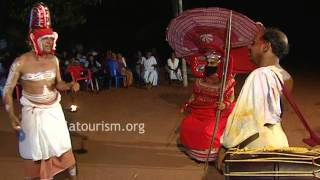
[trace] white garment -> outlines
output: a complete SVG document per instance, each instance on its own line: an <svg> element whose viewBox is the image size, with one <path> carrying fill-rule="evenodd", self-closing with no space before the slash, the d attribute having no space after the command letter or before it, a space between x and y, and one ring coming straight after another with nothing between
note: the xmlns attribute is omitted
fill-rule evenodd
<svg viewBox="0 0 320 180"><path fill-rule="evenodd" d="M154 86L156 86L158 82L158 73L155 68L154 65L157 65L156 58L155 60L154 56L151 56L151 57L147 59L143 59L141 63L143 64L144 68L143 76L145 83L150 84Z"/></svg>
<svg viewBox="0 0 320 180"><path fill-rule="evenodd" d="M168 64L169 70L168 68L170 79L173 80L178 80L182 81L182 77L181 70L182 69L178 68L179 64L179 59L175 58L173 63L170 57L167 61L167 66ZM172 70L173 69L175 70Z"/></svg>
<svg viewBox="0 0 320 180"><path fill-rule="evenodd" d="M121 60L122 62L124 67L127 68L126 60L123 56Z"/></svg>
<svg viewBox="0 0 320 180"><path fill-rule="evenodd" d="M266 67L262 67L255 70L248 76L239 95L237 102L233 110L228 119L224 133L221 137L221 143L227 148L235 147L250 137L259 132L259 138L256 140L262 143L261 144L257 143L253 146L259 146L264 147L269 146L288 147L288 142L286 136L281 127L280 121L281 121L280 117L281 113L280 98L282 87L279 80L283 81L280 69L274 66L270 66ZM273 124L272 131L265 126L266 123ZM272 142L272 144L268 144L268 142ZM264 139L258 139L260 138L266 138Z"/></svg>
<svg viewBox="0 0 320 180"><path fill-rule="evenodd" d="M60 104L61 96L59 93L57 100L51 105L41 105L35 104L31 102L23 96L21 97L20 102L23 106L22 111L22 118L21 125L22 129L19 134L19 151L22 158L26 159L30 159L34 161L41 160L49 159L51 157L59 157L64 153L71 149L71 142L67 124Z"/></svg>
<svg viewBox="0 0 320 180"><path fill-rule="evenodd" d="M244 147L251 149L254 149L270 147L278 148L289 147L288 141L286 136L282 128L281 123L277 123L270 127L264 126L263 126L261 130L259 132L259 137L248 144Z"/></svg>

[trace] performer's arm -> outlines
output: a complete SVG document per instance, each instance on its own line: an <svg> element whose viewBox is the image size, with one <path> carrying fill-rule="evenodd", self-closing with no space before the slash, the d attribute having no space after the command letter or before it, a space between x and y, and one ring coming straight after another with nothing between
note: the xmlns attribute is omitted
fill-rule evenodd
<svg viewBox="0 0 320 180"><path fill-rule="evenodd" d="M229 107L234 101L235 99L234 90L233 88L231 94L228 99L226 99L225 103L226 107Z"/></svg>
<svg viewBox="0 0 320 180"><path fill-rule="evenodd" d="M219 104L219 102L217 102L217 109L222 110L223 110L230 106L233 101L234 101L235 97L234 93L234 89L232 87L230 94L231 92L230 96L229 96L225 98L224 98L223 102Z"/></svg>
<svg viewBox="0 0 320 180"><path fill-rule="evenodd" d="M185 112L188 108L191 102L192 103L193 102L195 98L194 99L194 94L192 94L187 102L183 104L180 110L181 113Z"/></svg>
<svg viewBox="0 0 320 180"><path fill-rule="evenodd" d="M188 104L192 103L194 100L195 99L194 94L192 94L189 99L188 102Z"/></svg>
<svg viewBox="0 0 320 180"><path fill-rule="evenodd" d="M22 64L21 60L17 59L12 63L12 64L10 68L6 83L4 87L3 94L3 99L5 106L5 108L10 118L12 127L16 130L18 130L22 127L20 127L20 122L16 115L15 114L13 105L13 101L12 94L15 87L16 86L20 76L20 73Z"/></svg>
<svg viewBox="0 0 320 180"><path fill-rule="evenodd" d="M58 59L56 58L57 63L56 80L56 89L60 91L69 90L71 89L76 92L77 91L80 89L80 85L76 82L73 82L67 83L62 80L60 72L59 63Z"/></svg>

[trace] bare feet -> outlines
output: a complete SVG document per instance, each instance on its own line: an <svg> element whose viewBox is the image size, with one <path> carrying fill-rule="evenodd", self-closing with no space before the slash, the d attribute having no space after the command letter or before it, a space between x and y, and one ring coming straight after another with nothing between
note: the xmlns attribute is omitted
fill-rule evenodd
<svg viewBox="0 0 320 180"><path fill-rule="evenodd" d="M224 169L224 164L225 166L224 161L225 157L227 149L226 149L223 147L221 147L218 153L218 157L216 161L216 166L217 170L221 173L223 173Z"/></svg>

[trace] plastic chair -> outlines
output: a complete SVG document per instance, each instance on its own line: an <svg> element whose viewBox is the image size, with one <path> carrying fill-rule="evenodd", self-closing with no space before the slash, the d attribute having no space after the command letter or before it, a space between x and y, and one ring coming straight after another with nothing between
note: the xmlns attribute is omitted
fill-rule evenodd
<svg viewBox="0 0 320 180"><path fill-rule="evenodd" d="M111 87L112 81L113 79L115 83L115 87L118 88L120 87L120 80L124 81L125 79L126 81L126 77L122 75L118 72L118 63L114 60L108 60L107 63L108 68L110 77L109 82L109 87Z"/></svg>
<svg viewBox="0 0 320 180"><path fill-rule="evenodd" d="M85 69L79 65L73 65L75 66L70 66L67 68L67 72L70 73L73 82L74 81L76 82L80 81L84 81L87 83L87 87L89 82L90 83L92 92L94 89L93 84L92 75L91 71L89 69Z"/></svg>

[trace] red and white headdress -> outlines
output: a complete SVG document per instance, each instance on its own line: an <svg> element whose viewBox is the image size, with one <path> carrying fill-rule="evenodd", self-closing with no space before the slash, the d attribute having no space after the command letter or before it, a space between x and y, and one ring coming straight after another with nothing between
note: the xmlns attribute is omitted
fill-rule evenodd
<svg viewBox="0 0 320 180"><path fill-rule="evenodd" d="M54 39L53 46L51 51L50 54L54 54L56 46L56 42L58 38L58 34L52 30L50 12L47 6L43 3L36 3L31 10L29 24L29 38L32 44L35 54L39 56L43 55L43 54L40 41L44 38L51 37Z"/></svg>

